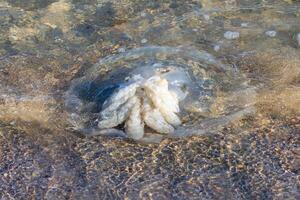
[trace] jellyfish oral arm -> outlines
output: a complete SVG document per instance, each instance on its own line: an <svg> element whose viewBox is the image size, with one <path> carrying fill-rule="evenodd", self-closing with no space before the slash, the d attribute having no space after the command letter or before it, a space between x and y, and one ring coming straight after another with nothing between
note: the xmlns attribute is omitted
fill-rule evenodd
<svg viewBox="0 0 300 200"><path fill-rule="evenodd" d="M177 114L180 112L179 105L179 101L176 94L170 91L169 90L167 80L156 75L142 81L140 79L127 86L120 89L109 98L103 105L104 109L100 112L100 119L97 126L101 129L111 129L125 122L125 131L129 137L138 140L144 137L144 124L158 133L168 134L174 131L174 127L181 125L181 121Z"/></svg>

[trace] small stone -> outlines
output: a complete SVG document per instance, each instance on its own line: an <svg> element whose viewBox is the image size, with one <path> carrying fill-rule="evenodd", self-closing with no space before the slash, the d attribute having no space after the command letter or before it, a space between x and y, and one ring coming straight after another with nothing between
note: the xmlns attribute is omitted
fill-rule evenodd
<svg viewBox="0 0 300 200"><path fill-rule="evenodd" d="M204 19L208 21L210 18L210 16L206 14L203 15Z"/></svg>
<svg viewBox="0 0 300 200"><path fill-rule="evenodd" d="M239 38L240 35L239 32L227 31L224 33L224 37L227 39L235 39Z"/></svg>
<svg viewBox="0 0 300 200"><path fill-rule="evenodd" d="M241 22L241 27L248 27L248 23L244 23L246 22L242 23Z"/></svg>
<svg viewBox="0 0 300 200"><path fill-rule="evenodd" d="M147 39L143 39L142 38L141 43L147 43L149 41Z"/></svg>
<svg viewBox="0 0 300 200"><path fill-rule="evenodd" d="M120 53L124 53L126 50L126 49L122 47L118 49L119 54Z"/></svg>
<svg viewBox="0 0 300 200"><path fill-rule="evenodd" d="M220 45L215 45L214 47L214 51L216 51L216 52L220 50Z"/></svg>
<svg viewBox="0 0 300 200"><path fill-rule="evenodd" d="M300 33L298 33L297 36L298 45L300 46Z"/></svg>
<svg viewBox="0 0 300 200"><path fill-rule="evenodd" d="M270 37L275 37L277 33L276 31L266 31L265 34Z"/></svg>

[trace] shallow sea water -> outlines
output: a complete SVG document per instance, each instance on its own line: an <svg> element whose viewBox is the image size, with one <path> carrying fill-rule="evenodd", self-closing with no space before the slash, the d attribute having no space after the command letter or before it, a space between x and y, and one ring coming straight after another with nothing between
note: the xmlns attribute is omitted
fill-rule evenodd
<svg viewBox="0 0 300 200"><path fill-rule="evenodd" d="M71 0L50 1L34 0L27 1L9 0L0 2L0 195L0 199L299 199L300 99L300 2L296 0L244 0L210 1L206 0L170 1L113 1L95 0L91 1ZM223 77L221 72L216 72L210 77L219 86L210 109L210 116L189 115L188 123L198 135L178 138L165 138L158 144L142 144L129 139L98 136L89 137L74 128L74 124L70 120L70 112L66 107L66 94L77 80L88 80L98 74L104 77L111 72L120 72L129 66L142 65L156 61L188 66L197 75L205 73L205 59L188 52L204 52L213 56L215 61L230 71L230 76ZM237 119L227 118L218 121L218 116L230 116L228 113L246 105L254 108L252 112ZM173 56L172 52L176 49L187 49ZM140 55L142 51L152 49L152 53ZM125 56L131 52L135 52L133 57ZM168 53L160 53L166 47Z"/></svg>

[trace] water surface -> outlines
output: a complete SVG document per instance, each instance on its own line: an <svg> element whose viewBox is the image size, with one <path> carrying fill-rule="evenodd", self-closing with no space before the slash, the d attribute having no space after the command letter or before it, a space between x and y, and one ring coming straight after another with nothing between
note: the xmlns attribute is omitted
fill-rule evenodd
<svg viewBox="0 0 300 200"><path fill-rule="evenodd" d="M88 2L77 0L42 1L38 0L24 1L0 1L0 199L199 199L299 199L300 67L300 1L286 0L249 1L245 0L208 1L204 0L175 1L112 1L96 0ZM223 84L211 109L213 114L227 116L227 111L237 106L249 104L256 109L252 114L219 126L211 132L204 128L215 126L208 121L201 127L202 135L180 138L166 138L159 144L143 144L127 139L103 137L87 137L74 129L65 106L65 94L76 80L87 77L92 69L102 75L125 68L128 63L140 63L126 60L119 56L140 48L148 48L152 46L188 49L208 53L230 70L233 78ZM185 59L184 52L176 56L176 62L188 65L201 72L203 62ZM206 118L194 116L192 126L198 127ZM171 61L170 57L160 54L155 57L161 61ZM218 81L219 73L212 79ZM254 90L243 90L244 86ZM108 64L100 63L111 59Z"/></svg>

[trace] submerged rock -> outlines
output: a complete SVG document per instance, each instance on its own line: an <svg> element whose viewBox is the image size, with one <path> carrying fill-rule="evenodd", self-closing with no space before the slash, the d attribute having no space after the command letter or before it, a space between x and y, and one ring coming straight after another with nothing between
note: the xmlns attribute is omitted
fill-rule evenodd
<svg viewBox="0 0 300 200"><path fill-rule="evenodd" d="M227 31L224 33L224 38L228 39L232 40L230 39L235 39L239 38L240 34L239 32Z"/></svg>
<svg viewBox="0 0 300 200"><path fill-rule="evenodd" d="M266 31L265 34L270 37L274 37L278 34L276 33L278 32L274 31L269 30L271 31Z"/></svg>

